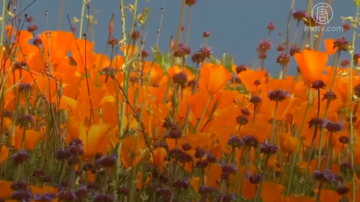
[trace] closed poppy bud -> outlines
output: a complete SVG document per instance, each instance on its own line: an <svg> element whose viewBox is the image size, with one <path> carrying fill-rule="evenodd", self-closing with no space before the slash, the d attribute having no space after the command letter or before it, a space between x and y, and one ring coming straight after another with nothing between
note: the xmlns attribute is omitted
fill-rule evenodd
<svg viewBox="0 0 360 202"><path fill-rule="evenodd" d="M140 38L140 32L138 31L134 31L131 35L131 39L134 40L136 40Z"/></svg>
<svg viewBox="0 0 360 202"><path fill-rule="evenodd" d="M290 153L290 154L294 152L297 146L298 140L298 139L290 134L284 133L282 133L278 136L280 136L280 147L283 152Z"/></svg>
<svg viewBox="0 0 360 202"><path fill-rule="evenodd" d="M298 162L297 165L297 169L300 174L303 174L309 171L309 164L306 162Z"/></svg>

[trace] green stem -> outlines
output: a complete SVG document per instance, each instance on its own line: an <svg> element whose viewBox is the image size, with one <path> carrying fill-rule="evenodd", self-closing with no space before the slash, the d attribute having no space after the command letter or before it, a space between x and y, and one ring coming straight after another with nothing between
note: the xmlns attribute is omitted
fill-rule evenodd
<svg viewBox="0 0 360 202"><path fill-rule="evenodd" d="M325 129L326 128L321 128L320 140L318 152L318 157L317 155L318 160L317 165L317 169L320 170L321 166L322 144L324 139ZM337 59L336 62L335 69L332 80L330 91L333 91L334 86L336 78L336 74L338 67L339 60L340 56L340 51L338 51ZM330 105L330 100L327 101L327 103L324 118L325 120L328 117Z"/></svg>
<svg viewBox="0 0 360 202"><path fill-rule="evenodd" d="M274 136L274 132L276 123L276 119L278 110L278 101L276 101L274 116L272 123L272 127L271 132L269 143L273 143L272 142Z"/></svg>
<svg viewBox="0 0 360 202"><path fill-rule="evenodd" d="M200 125L200 124L202 121L205 115L205 114L207 111L208 106L212 97L213 96L209 96L209 97L206 104L203 112L198 122L197 123L197 124L194 131L196 132L194 133L196 133Z"/></svg>
<svg viewBox="0 0 360 202"><path fill-rule="evenodd" d="M86 3L88 1L84 0L83 1L81 16L80 23L79 38L80 40L82 37L83 26L84 18Z"/></svg>
<svg viewBox="0 0 360 202"><path fill-rule="evenodd" d="M350 53L351 57L350 65L351 63L350 71L349 84L350 82L349 89L349 101L350 105L349 105L350 133L350 146L351 164L353 168L354 166L354 135L353 124L353 120L352 115L353 117L353 112L351 108L352 104L353 90L353 69L354 65L353 57L355 49L355 45L356 33L358 25L359 24L355 23L355 27L353 31L352 43L352 47L353 49ZM360 9L360 1L355 1L356 7L356 14L355 18L357 23ZM356 200L356 192L354 191L352 193L352 201L355 202ZM352 186L353 190L356 190L355 187L355 179L356 178L352 177Z"/></svg>

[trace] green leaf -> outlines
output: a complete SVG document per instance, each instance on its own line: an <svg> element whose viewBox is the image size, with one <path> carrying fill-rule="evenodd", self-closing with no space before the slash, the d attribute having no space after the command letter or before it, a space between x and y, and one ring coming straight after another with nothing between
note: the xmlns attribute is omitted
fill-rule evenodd
<svg viewBox="0 0 360 202"><path fill-rule="evenodd" d="M197 70L195 67L187 66L184 67L192 72L191 73L195 74Z"/></svg>
<svg viewBox="0 0 360 202"><path fill-rule="evenodd" d="M227 57L225 61L224 66L229 72L232 72L233 58L233 56L228 56L230 57Z"/></svg>
<svg viewBox="0 0 360 202"><path fill-rule="evenodd" d="M223 55L222 59L221 64L224 64L226 59L226 53L223 53Z"/></svg>
<svg viewBox="0 0 360 202"><path fill-rule="evenodd" d="M160 51L157 47L153 46L151 49L154 55L156 63L157 62L162 68L163 66L163 59L162 55Z"/></svg>
<svg viewBox="0 0 360 202"><path fill-rule="evenodd" d="M168 52L164 55L162 63L163 64L163 68L166 70L170 68L171 66L171 57L170 52Z"/></svg>
<svg viewBox="0 0 360 202"><path fill-rule="evenodd" d="M216 58L212 56L211 55L209 59L211 63L219 65L221 64L221 61Z"/></svg>

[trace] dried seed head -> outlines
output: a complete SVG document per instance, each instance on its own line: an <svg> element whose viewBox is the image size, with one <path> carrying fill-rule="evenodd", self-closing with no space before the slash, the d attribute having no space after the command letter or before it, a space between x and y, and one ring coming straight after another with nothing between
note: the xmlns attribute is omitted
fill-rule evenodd
<svg viewBox="0 0 360 202"><path fill-rule="evenodd" d="M205 31L204 33L203 31L203 36L204 38L208 38L210 36L210 32L209 31Z"/></svg>
<svg viewBox="0 0 360 202"><path fill-rule="evenodd" d="M185 3L187 5L191 7L192 6L196 4L197 2L197 0L186 0Z"/></svg>
<svg viewBox="0 0 360 202"><path fill-rule="evenodd" d="M140 32L138 31L134 31L131 35L131 39L134 40L138 40L140 37Z"/></svg>
<svg viewBox="0 0 360 202"><path fill-rule="evenodd" d="M267 28L269 31L273 31L275 28L274 24L272 23L274 22L270 22L267 26Z"/></svg>
<svg viewBox="0 0 360 202"><path fill-rule="evenodd" d="M345 32L351 29L351 28L350 24L346 23L345 22L342 26L344 31Z"/></svg>

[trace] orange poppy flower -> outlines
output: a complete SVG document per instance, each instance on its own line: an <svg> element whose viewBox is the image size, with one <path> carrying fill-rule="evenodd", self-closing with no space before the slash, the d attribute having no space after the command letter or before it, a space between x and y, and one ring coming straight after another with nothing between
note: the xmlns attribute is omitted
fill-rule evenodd
<svg viewBox="0 0 360 202"><path fill-rule="evenodd" d="M202 67L201 68L201 75L199 83L201 88L211 96L215 95L216 94L223 89L228 82L229 82L232 77L232 75L224 66L220 65L216 65L208 63L204 63Z"/></svg>
<svg viewBox="0 0 360 202"><path fill-rule="evenodd" d="M333 39L325 39L324 41L325 45L325 49L327 54L330 55L334 54L338 49L336 46L334 49L334 44L335 40Z"/></svg>
<svg viewBox="0 0 360 202"><path fill-rule="evenodd" d="M294 56L299 68L301 72L302 77L307 84L312 84L312 83L320 78L322 74L322 72L327 62L328 58L327 54L321 52L309 50L302 50L302 52L300 53L296 53Z"/></svg>

